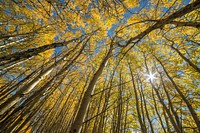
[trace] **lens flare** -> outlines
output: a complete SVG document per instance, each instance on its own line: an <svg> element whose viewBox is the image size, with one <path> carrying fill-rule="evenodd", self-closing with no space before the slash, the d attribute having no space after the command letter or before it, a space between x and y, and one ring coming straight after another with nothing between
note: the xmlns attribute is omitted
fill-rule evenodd
<svg viewBox="0 0 200 133"><path fill-rule="evenodd" d="M153 73L149 72L149 74L145 74L146 77L147 75L147 80L150 80L151 82L155 79L158 79L155 77L156 73Z"/></svg>

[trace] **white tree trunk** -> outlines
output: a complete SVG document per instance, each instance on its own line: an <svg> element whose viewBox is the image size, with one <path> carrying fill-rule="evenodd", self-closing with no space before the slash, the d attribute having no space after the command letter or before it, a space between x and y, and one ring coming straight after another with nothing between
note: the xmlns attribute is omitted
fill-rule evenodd
<svg viewBox="0 0 200 133"><path fill-rule="evenodd" d="M112 43L110 47L110 48L107 54L101 63L98 69L91 80L88 86L84 95L78 112L74 122L71 127L70 132L71 133L80 133L82 126L82 124L85 118L88 108L91 98L92 92L94 91L95 87L95 85L100 75L102 74L103 70L107 63L112 53L113 47Z"/></svg>

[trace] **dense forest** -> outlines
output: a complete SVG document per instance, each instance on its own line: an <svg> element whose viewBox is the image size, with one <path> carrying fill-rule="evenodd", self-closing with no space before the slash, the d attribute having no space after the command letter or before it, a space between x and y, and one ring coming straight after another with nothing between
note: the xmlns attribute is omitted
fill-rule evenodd
<svg viewBox="0 0 200 133"><path fill-rule="evenodd" d="M78 0L0 0L0 132L3 133L200 133L200 0Z"/></svg>

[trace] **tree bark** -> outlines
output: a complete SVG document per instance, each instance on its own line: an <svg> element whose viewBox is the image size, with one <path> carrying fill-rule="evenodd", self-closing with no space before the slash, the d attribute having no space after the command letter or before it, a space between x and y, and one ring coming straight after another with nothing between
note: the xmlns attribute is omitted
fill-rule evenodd
<svg viewBox="0 0 200 133"><path fill-rule="evenodd" d="M135 96L136 107L137 113L138 118L140 126L142 133L147 133L146 129L142 121L141 115L139 114L141 114L139 105L139 101L137 92L136 88L133 74L132 69L130 63L128 64L129 66L129 68L132 80L133 87Z"/></svg>
<svg viewBox="0 0 200 133"><path fill-rule="evenodd" d="M176 122L181 130L182 133L182 128L181 123L179 119L178 115L175 111L173 107L173 105L168 92L164 83L162 76L160 74L161 80L161 82L165 92L166 93L169 104L169 108L170 107L173 114L175 116Z"/></svg>
<svg viewBox="0 0 200 133"><path fill-rule="evenodd" d="M3 56L0 57L0 63L1 61L0 66L1 66L5 65L9 63L23 60L30 58L33 56L39 55L38 54L50 49L51 49L62 46L66 46L70 43L77 40L78 39L72 39L66 42L60 43L54 43L47 45L46 45L36 48L29 49L25 51L15 53Z"/></svg>
<svg viewBox="0 0 200 133"><path fill-rule="evenodd" d="M153 90L152 88L152 95L154 103L155 110L161 124L162 128L164 132L165 133L167 133L165 129L164 125L162 121L161 115L159 113L156 101Z"/></svg>
<svg viewBox="0 0 200 133"><path fill-rule="evenodd" d="M95 85L105 66L112 53L113 48L113 44L111 44L110 48L107 54L101 63L98 69L91 80L87 88L82 100L79 110L74 122L71 127L70 132L71 133L80 133L82 124L83 120L84 122L85 117L88 107L89 104L91 99L92 92L94 91L95 87Z"/></svg>
<svg viewBox="0 0 200 133"><path fill-rule="evenodd" d="M184 61L186 62L194 69L198 72L200 73L200 68L198 68L198 66L193 63L181 53L178 49L171 45L171 48L175 50Z"/></svg>

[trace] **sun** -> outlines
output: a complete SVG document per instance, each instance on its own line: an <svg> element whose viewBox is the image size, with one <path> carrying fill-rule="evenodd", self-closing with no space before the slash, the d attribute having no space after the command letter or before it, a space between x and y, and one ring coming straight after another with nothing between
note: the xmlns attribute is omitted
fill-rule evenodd
<svg viewBox="0 0 200 133"><path fill-rule="evenodd" d="M151 82L155 79L157 79L155 75L157 74L155 73L149 72L149 74L145 74L145 76L149 77L146 79L151 81Z"/></svg>

